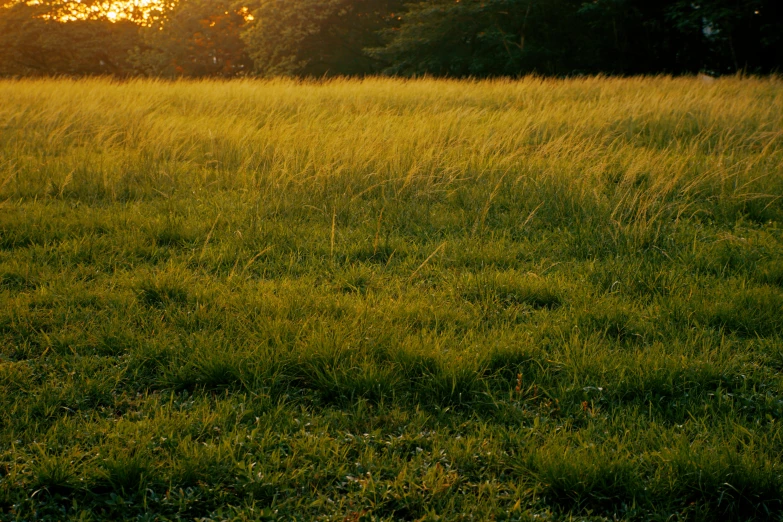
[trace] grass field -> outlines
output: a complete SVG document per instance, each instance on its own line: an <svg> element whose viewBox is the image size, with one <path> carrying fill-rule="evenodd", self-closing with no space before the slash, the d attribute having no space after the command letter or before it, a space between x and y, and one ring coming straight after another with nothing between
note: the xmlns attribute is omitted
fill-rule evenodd
<svg viewBox="0 0 783 522"><path fill-rule="evenodd" d="M712 84L663 77L475 82L376 79L317 82L0 81L0 520L782 520L783 499L783 82L779 79L721 79Z"/></svg>

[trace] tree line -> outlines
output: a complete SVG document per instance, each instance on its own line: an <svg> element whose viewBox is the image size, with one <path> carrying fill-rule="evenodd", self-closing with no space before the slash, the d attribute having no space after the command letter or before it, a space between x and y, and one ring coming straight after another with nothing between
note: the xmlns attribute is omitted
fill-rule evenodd
<svg viewBox="0 0 783 522"><path fill-rule="evenodd" d="M182 77L292 76L307 77L383 74L407 76L429 75L455 77L515 76L532 73L562 76L600 73L621 75L662 74L765 74L778 72L783 60L783 0L419 0L244 0L184 0L144 10L126 11L120 19L107 13L101 0L11 0L0 7L0 76L91 75Z"/></svg>

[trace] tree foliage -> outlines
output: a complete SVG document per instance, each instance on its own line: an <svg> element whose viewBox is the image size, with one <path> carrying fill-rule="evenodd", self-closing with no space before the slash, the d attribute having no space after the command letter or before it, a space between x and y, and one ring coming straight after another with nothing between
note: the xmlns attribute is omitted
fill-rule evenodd
<svg viewBox="0 0 783 522"><path fill-rule="evenodd" d="M139 45L138 26L130 21L111 22L107 20L93 19L79 20L63 23L52 18L52 8L58 5L19 3L0 11L0 74L13 75L92 75L101 74L126 75L132 71L127 50Z"/></svg>
<svg viewBox="0 0 783 522"><path fill-rule="evenodd" d="M461 0L311 0L180 0L151 12L127 11L120 19L111 16L111 3L100 0L9 0L0 2L0 75L68 74L72 75L235 76L254 74L264 76L288 75L305 76L386 74L407 75L426 74L459 77L516 76L529 73L556 75L593 74L686 74L700 71L717 74L778 72L783 58L783 3L779 0Z"/></svg>
<svg viewBox="0 0 783 522"><path fill-rule="evenodd" d="M410 5L401 18L400 26L386 32L388 43L383 47L369 51L375 56L381 57L392 64L387 71L396 74L430 74L456 76L514 75L524 70L537 70L547 73L556 73L567 67L564 62L574 48L578 33L571 7L579 2L572 0L433 0Z"/></svg>
<svg viewBox="0 0 783 522"><path fill-rule="evenodd" d="M247 21L232 0L181 0L161 21L141 31L145 47L134 50L132 60L139 70L149 75L203 77L212 76L231 77L246 74L253 66L240 35Z"/></svg>
<svg viewBox="0 0 783 522"><path fill-rule="evenodd" d="M545 74L606 73L614 74L691 73L702 70L715 73L752 72L771 72L779 66L783 55L780 36L783 32L783 4L777 0L706 0L698 3L688 0L595 0L588 2L581 0L428 0L409 5L398 28L387 32L388 40L385 46L369 52L392 63L387 71L398 74L440 74L454 76L516 75L533 72Z"/></svg>
<svg viewBox="0 0 783 522"><path fill-rule="evenodd" d="M692 67L697 65L716 73L729 73L742 70L753 72L765 72L779 69L783 60L783 3L779 0L712 0L696 2L683 0L676 0L667 11L667 19L679 32L690 36L693 45L687 49L687 56L692 62Z"/></svg>
<svg viewBox="0 0 783 522"><path fill-rule="evenodd" d="M393 22L395 11L402 9L402 2L393 0L259 0L252 11L256 22L246 31L244 36L258 73L265 75L304 75L309 76L366 74L379 71L382 66L389 65L364 51L366 48L381 45L379 31Z"/></svg>

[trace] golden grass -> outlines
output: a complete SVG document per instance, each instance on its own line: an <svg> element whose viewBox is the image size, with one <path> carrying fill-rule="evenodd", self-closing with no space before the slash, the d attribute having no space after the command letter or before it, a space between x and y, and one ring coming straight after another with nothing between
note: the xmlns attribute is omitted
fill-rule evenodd
<svg viewBox="0 0 783 522"><path fill-rule="evenodd" d="M0 519L291 519L312 520L487 519L714 520L776 519L783 511L783 378L781 373L783 324L783 82L777 78L722 78L708 85L696 78L582 78L559 80L530 77L517 81L367 80L188 82L81 80L0 81Z"/></svg>

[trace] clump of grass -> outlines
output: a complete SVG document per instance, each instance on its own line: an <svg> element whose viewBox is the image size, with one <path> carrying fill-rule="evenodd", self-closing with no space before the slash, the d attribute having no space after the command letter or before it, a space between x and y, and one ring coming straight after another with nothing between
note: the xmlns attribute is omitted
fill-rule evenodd
<svg viewBox="0 0 783 522"><path fill-rule="evenodd" d="M783 293L779 289L766 286L762 286L717 293L704 297L700 304L697 314L704 323L716 328L745 337L765 336L778 336L783 334Z"/></svg>
<svg viewBox="0 0 783 522"><path fill-rule="evenodd" d="M753 245L747 245L748 239L728 234L719 240L701 249L694 260L696 267L710 274L722 276L728 275L753 273L763 256L763 252Z"/></svg>
<svg viewBox="0 0 783 522"><path fill-rule="evenodd" d="M766 456L755 451L739 452L729 448L689 447L683 445L666 450L662 456L666 463L665 468L672 479L668 481L664 479L656 485L663 494L667 493L684 504L693 506L707 516L730 520L772 519L783 510L783 485L779 470Z"/></svg>
<svg viewBox="0 0 783 522"><path fill-rule="evenodd" d="M66 453L62 454L56 454L50 453L43 449L39 448L31 471L33 477L30 486L35 494L50 495L66 495L79 487L77 472L77 459L74 455Z"/></svg>
<svg viewBox="0 0 783 522"><path fill-rule="evenodd" d="M461 289L461 297L471 302L506 307L523 305L535 309L555 309L563 304L562 292L555 281L514 271L469 274L463 277L458 284Z"/></svg>
<svg viewBox="0 0 783 522"><path fill-rule="evenodd" d="M184 247L192 245L195 243L196 239L193 235L178 229L166 227L155 232L153 239L155 245L165 247Z"/></svg>
<svg viewBox="0 0 783 522"><path fill-rule="evenodd" d="M359 245L348 254L348 258L363 263L372 263L380 265L384 265L388 264L394 255L398 253L398 249L389 244L378 244L374 246L370 245Z"/></svg>
<svg viewBox="0 0 783 522"><path fill-rule="evenodd" d="M754 279L759 283L777 287L779 288L783 288L783 261L777 260L775 261L770 261L760 264L760 265L754 275Z"/></svg>
<svg viewBox="0 0 783 522"><path fill-rule="evenodd" d="M595 285L597 291L605 294L650 302L660 298L668 298L688 291L689 278L686 267L672 263L658 252L646 253L645 259L639 259L635 256L610 259L593 264L594 270L588 275L588 280Z"/></svg>
<svg viewBox="0 0 783 522"><path fill-rule="evenodd" d="M118 356L129 351L137 346L139 342L132 332L124 331L123 328L110 327L106 333L100 336L96 344L96 352L101 355L106 356Z"/></svg>
<svg viewBox="0 0 783 522"><path fill-rule="evenodd" d="M439 408L480 408L482 403L487 403L481 392L486 391L482 385L483 370L465 364L437 368L436 372L425 375L423 379L419 381L419 398L425 404L429 403Z"/></svg>
<svg viewBox="0 0 783 522"><path fill-rule="evenodd" d="M36 283L25 276L14 272L8 272L0 274L0 288L6 289L12 291L22 291L35 289L38 285Z"/></svg>
<svg viewBox="0 0 783 522"><path fill-rule="evenodd" d="M205 484L209 483L216 484L230 480L237 468L231 450L224 445L215 444L205 447L192 440L184 440L179 443L174 454L172 477L174 482L186 488L198 488L200 484Z"/></svg>
<svg viewBox="0 0 783 522"><path fill-rule="evenodd" d="M645 491L643 477L633 456L616 452L608 448L565 448L556 446L541 448L530 456L530 469L543 486L542 494L546 496L547 500L575 513L612 512L622 516L649 502L649 494Z"/></svg>
<svg viewBox="0 0 783 522"><path fill-rule="evenodd" d="M526 347L514 347L506 346L494 350L487 356L487 372L491 375L496 375L502 382L511 383L518 379L524 379L524 383L533 383L539 380L543 372L543 368L541 364L541 353Z"/></svg>
<svg viewBox="0 0 783 522"><path fill-rule="evenodd" d="M373 270L362 264L352 264L341 271L336 277L336 284L338 289L342 292L364 295L371 291L376 284L377 277Z"/></svg>
<svg viewBox="0 0 783 522"><path fill-rule="evenodd" d="M195 389L208 390L216 390L234 387L242 387L242 359L234 354L221 350L206 352L202 351L198 353L188 353L184 361L177 360L170 368L165 371L161 378L161 384L166 387L171 387L177 390L191 390Z"/></svg>
<svg viewBox="0 0 783 522"><path fill-rule="evenodd" d="M153 472L149 457L143 454L140 449L132 449L122 452L116 451L102 460L100 468L100 481L105 483L115 492L122 495L139 495L150 482Z"/></svg>
<svg viewBox="0 0 783 522"><path fill-rule="evenodd" d="M162 281L155 280L151 281L146 281L139 286L137 292L139 301L144 305L155 308L165 308L169 306L180 306L188 303L189 295L187 288L180 283L173 281Z"/></svg>
<svg viewBox="0 0 783 522"><path fill-rule="evenodd" d="M577 326L586 332L595 332L612 341L625 344L641 344L649 337L646 319L638 312L617 300L605 299L593 303L591 308L580 314L577 320Z"/></svg>

